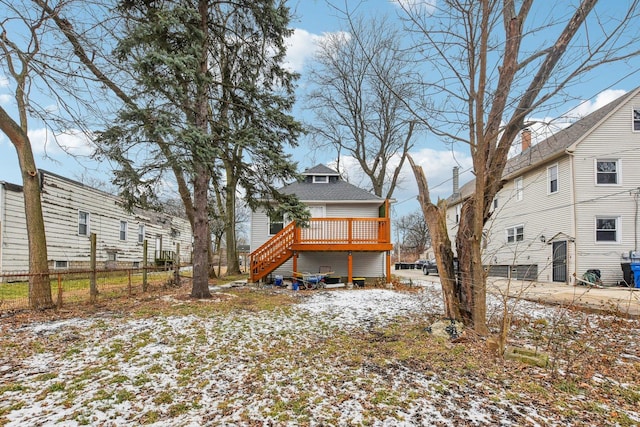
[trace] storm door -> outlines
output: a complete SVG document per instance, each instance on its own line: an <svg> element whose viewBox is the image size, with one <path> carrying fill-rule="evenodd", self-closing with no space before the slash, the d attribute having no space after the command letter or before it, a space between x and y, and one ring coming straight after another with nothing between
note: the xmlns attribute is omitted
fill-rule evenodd
<svg viewBox="0 0 640 427"><path fill-rule="evenodd" d="M552 241L553 255L553 282L567 282L567 241Z"/></svg>

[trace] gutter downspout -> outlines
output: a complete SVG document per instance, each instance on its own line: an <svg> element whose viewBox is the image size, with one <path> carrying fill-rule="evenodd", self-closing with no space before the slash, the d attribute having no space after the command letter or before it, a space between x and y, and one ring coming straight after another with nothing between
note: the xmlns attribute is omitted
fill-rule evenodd
<svg viewBox="0 0 640 427"><path fill-rule="evenodd" d="M579 271L578 267L577 246L576 239L577 241L577 204L575 186L576 188L575 167L575 159L573 151L565 150L565 152L569 157L569 161L571 180L570 191L573 211L573 215L571 217L571 236L573 236L573 274L569 274L569 284L576 284L570 282L572 281L571 277L576 277L577 271Z"/></svg>

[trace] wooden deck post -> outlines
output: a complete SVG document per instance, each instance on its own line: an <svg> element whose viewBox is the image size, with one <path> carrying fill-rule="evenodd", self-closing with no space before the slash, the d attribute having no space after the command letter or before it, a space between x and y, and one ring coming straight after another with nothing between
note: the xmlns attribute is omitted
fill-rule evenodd
<svg viewBox="0 0 640 427"><path fill-rule="evenodd" d="M387 284L391 283L391 258L390 251L386 251L386 282Z"/></svg>
<svg viewBox="0 0 640 427"><path fill-rule="evenodd" d="M352 253L350 250L348 253L348 284L352 285L351 284L353 283L353 260Z"/></svg>
<svg viewBox="0 0 640 427"><path fill-rule="evenodd" d="M294 251L293 255L292 266L294 272L297 272L297 263L298 255L297 251Z"/></svg>

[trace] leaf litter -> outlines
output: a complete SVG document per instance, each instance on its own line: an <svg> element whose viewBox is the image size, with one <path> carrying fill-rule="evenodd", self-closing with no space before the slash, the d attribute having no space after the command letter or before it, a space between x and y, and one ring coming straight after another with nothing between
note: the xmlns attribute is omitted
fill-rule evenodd
<svg viewBox="0 0 640 427"><path fill-rule="evenodd" d="M358 425L389 426L486 426L640 425L640 377L638 320L629 320L520 301L514 306L510 342L550 352L552 366L540 368L502 359L489 352L482 339L468 334L453 342L430 336L428 325L443 316L440 285L426 282L401 290L371 289L300 292L246 289L222 292L206 305L184 297L184 293L107 306L83 313L69 312L57 320L40 316L0 319L0 425L163 425L182 426L219 425L347 426ZM488 296L488 313L493 322L502 310L502 300ZM271 298L280 301L264 307L259 304Z"/></svg>

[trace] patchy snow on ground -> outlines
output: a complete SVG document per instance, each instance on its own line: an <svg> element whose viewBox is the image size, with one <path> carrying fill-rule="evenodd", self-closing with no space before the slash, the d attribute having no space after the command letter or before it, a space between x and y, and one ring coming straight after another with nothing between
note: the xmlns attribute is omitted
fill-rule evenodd
<svg viewBox="0 0 640 427"><path fill-rule="evenodd" d="M410 368L389 358L384 366L353 362L360 359L346 347L344 359L326 359L323 344L336 333L363 333L392 323L426 315L437 316L442 313L442 296L438 285L426 284L421 291L409 293L378 289L364 290L316 291L291 308L254 312L213 313L206 318L193 315L140 318L124 316L102 316L31 324L12 330L5 329L5 339L23 344L0 356L0 422L10 426L62 424L66 426L87 425L114 426L147 424L160 426L329 425L419 426L498 425L567 425L567 417L556 420L550 412L514 398L507 389L499 389L468 371L463 381L452 381L432 371ZM516 309L533 318L553 318L557 310L523 301ZM490 299L490 312L499 311L500 300ZM640 414L626 413L628 418L640 423Z"/></svg>

